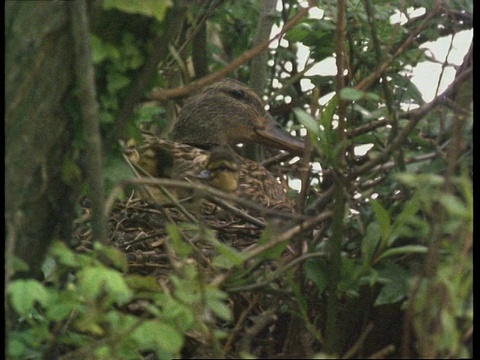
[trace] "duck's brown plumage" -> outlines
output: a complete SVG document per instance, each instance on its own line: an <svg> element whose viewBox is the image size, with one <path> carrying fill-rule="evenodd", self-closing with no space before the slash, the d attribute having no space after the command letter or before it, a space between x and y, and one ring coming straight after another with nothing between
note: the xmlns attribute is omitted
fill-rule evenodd
<svg viewBox="0 0 480 360"><path fill-rule="evenodd" d="M173 140L166 140L145 134L145 142L138 150L139 155L136 162L143 167L153 176L181 179L194 177L206 168L210 149L216 146L233 148L237 143L258 143L300 154L303 150L303 143L280 128L264 108L261 101L251 89L234 80L223 80L206 88L200 93L188 99L180 112L173 131ZM237 195L268 207L290 204L286 194L286 189L266 168L251 160L236 155L239 166L239 185L236 191Z"/></svg>

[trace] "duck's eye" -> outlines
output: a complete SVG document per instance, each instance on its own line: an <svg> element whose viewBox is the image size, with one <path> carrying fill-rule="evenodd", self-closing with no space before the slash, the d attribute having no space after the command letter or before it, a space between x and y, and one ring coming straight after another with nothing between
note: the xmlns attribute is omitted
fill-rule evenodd
<svg viewBox="0 0 480 360"><path fill-rule="evenodd" d="M232 89L227 92L232 96L232 97L238 100L244 101L248 100L248 97L244 91L239 89Z"/></svg>
<svg viewBox="0 0 480 360"><path fill-rule="evenodd" d="M217 171L224 172L229 171L231 170L227 167L223 165L218 166L215 170Z"/></svg>

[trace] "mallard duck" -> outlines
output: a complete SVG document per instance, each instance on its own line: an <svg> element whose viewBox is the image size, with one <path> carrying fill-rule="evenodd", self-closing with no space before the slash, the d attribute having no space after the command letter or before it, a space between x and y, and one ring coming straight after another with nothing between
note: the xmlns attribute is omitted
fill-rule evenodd
<svg viewBox="0 0 480 360"><path fill-rule="evenodd" d="M154 177L164 177L177 179L194 178L206 169L211 150L217 146L233 149L239 143L259 143L301 155L305 146L302 141L292 136L281 128L266 110L258 96L250 89L238 81L226 79L205 88L202 92L187 99L174 126L172 140L164 140L148 134L144 134L144 144L130 152L129 157ZM232 152L239 167L238 186L235 191L236 195L256 202L268 207L290 204L285 188L266 168L255 162Z"/></svg>

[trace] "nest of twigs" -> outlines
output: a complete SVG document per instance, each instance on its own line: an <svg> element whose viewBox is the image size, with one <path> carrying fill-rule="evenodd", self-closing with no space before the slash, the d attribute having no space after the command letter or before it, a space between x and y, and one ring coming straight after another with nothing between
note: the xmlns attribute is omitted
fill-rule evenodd
<svg viewBox="0 0 480 360"><path fill-rule="evenodd" d="M209 282L223 274L225 270L212 266L211 262L214 255L218 253L209 238L213 235L218 242L242 252L247 252L256 246L262 234L266 222L272 221L272 214L283 223L291 224L295 216L290 213L281 213L276 209L263 209L240 199L235 199L240 203L251 208L240 208L227 201L232 195L220 193L212 188L196 184L182 184L195 189L195 194L185 202L158 205L133 196L123 201L116 201L111 208L109 220L110 242L127 255L129 271L156 277L163 286L170 287L169 276L174 270L175 261L196 263ZM232 350L225 355L236 357L242 351L260 357L274 357L282 351L279 339L285 336L278 333L286 331L285 315L280 310L285 301L286 286L279 277L273 275L278 269L276 261L262 261L255 269L253 277L260 282L273 277L272 281L266 281L268 290L261 286L244 291L238 290L230 293L229 303L235 319L226 347ZM187 240L195 250L186 258L180 258L169 245L171 235L168 230L172 223L182 232L182 238ZM196 346L187 345L184 357L211 357L208 340L189 333L189 338ZM91 245L90 232L87 226L77 228L78 251L89 251ZM143 183L160 183L172 185L175 181L164 179L137 179ZM283 253L289 257L292 253L288 247ZM194 230L181 224L193 224Z"/></svg>

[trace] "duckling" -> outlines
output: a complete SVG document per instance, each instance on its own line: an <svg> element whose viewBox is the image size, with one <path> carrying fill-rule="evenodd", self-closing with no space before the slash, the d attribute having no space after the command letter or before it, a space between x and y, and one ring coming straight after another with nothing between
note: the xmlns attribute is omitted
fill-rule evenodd
<svg viewBox="0 0 480 360"><path fill-rule="evenodd" d="M207 168L210 151L217 146L232 148L239 143L258 143L285 150L295 154L303 154L304 143L282 129L265 109L261 101L253 91L238 81L226 79L207 87L198 94L187 99L174 125L172 140L164 140L148 134L144 134L144 144L138 148L138 157L131 156L132 160L146 169L152 176L179 179L194 177ZM234 192L238 196L254 201L268 207L284 204L293 205L287 196L285 187L265 168L256 162L241 157L234 153L239 168L238 175L238 183ZM221 179L219 186L223 186Z"/></svg>
<svg viewBox="0 0 480 360"><path fill-rule="evenodd" d="M206 169L201 172L197 177L199 179L205 180L206 183L220 190L228 193L232 193L236 191L239 185L240 168L238 160L231 149L224 147L217 146L211 150L206 165Z"/></svg>

